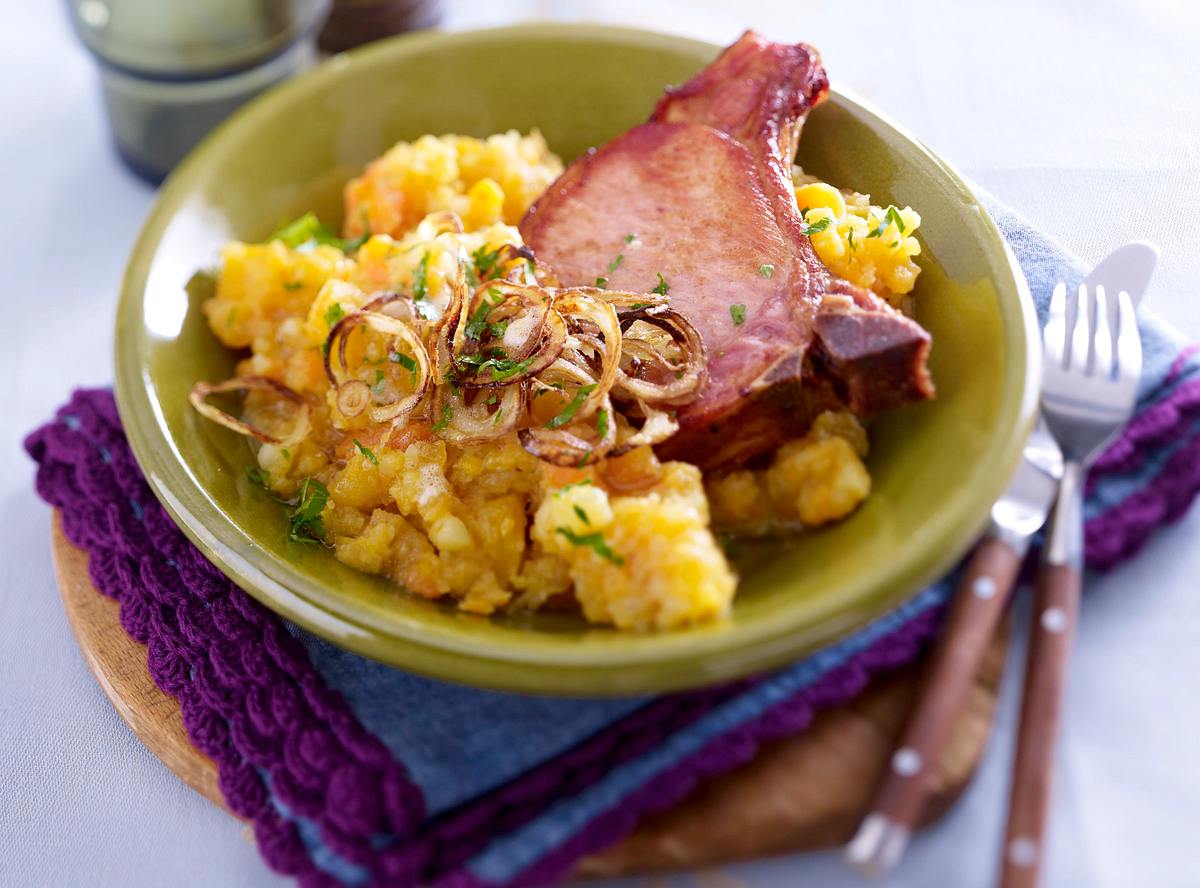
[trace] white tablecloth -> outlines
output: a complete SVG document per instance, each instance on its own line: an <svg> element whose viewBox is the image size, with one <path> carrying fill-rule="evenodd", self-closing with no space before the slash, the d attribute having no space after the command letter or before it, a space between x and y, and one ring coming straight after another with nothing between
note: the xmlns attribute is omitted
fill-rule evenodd
<svg viewBox="0 0 1200 888"><path fill-rule="evenodd" d="M125 256L154 193L119 166L108 145L92 63L71 38L60 3L5 3L0 30L0 242L7 255L0 299L7 334L0 355L0 885L237 886L283 884L266 871L240 825L188 790L144 749L114 713L86 669L62 613L51 571L47 508L35 498L20 439L77 385L109 383L112 310ZM778 39L804 39L820 47L833 76L891 113L967 174L1092 262L1124 240L1150 238L1163 248L1163 260L1149 299L1159 312L1200 340L1194 280L1200 241L1200 4L1109 0L962 2L671 2L554 2L548 0L483 11L468 3L450 3L450 26L463 27L534 17L635 23L727 43L749 24ZM1196 757L1200 732L1200 548L1200 508L1158 536L1136 563L1091 582L1076 649L1054 805L1047 885L1166 888L1200 885L1200 769ZM995 872L1015 718L1018 669L1010 669L992 742L978 777L951 815L917 840L888 886L986 886ZM828 853L733 866L718 873L615 885L850 886L864 884Z"/></svg>

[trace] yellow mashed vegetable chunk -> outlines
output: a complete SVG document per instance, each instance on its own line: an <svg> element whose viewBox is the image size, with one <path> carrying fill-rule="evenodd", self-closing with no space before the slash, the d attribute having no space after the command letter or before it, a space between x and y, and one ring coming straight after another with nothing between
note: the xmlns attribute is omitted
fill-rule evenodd
<svg viewBox="0 0 1200 888"><path fill-rule="evenodd" d="M821 261L837 275L857 285L871 290L897 308L904 308L904 297L912 291L920 270L913 258L922 250L915 234L921 222L919 214L909 207L880 207L871 204L869 195L840 191L833 186L797 172L795 190L798 207L803 211L814 249Z"/></svg>
<svg viewBox="0 0 1200 888"><path fill-rule="evenodd" d="M713 618L727 611L736 587L736 579L710 532L708 508L698 468L676 461L665 465L661 481L636 496L610 496L596 485L576 485L547 495L535 515L531 538L545 550L565 558L576 597L588 621L611 624L624 629L662 629Z"/></svg>
<svg viewBox="0 0 1200 888"><path fill-rule="evenodd" d="M428 136L395 146L345 187L344 243L331 234L297 243L278 233L266 244L231 243L224 248L214 296L203 306L209 325L222 344L250 352L238 363L237 374L266 376L291 388L312 406L311 429L298 444L259 446L251 477L286 502L294 525L302 511L307 535L330 546L338 560L363 571L384 576L423 598L454 600L463 611L478 613L577 607L588 621L629 630L659 630L719 618L731 605L738 581L712 531L760 535L835 521L849 514L869 493L866 432L850 414L823 413L807 436L782 446L769 466L705 480L695 465L659 462L648 446L583 470L552 467L525 451L515 431L482 443L456 445L440 438L429 420L412 420L399 429L371 421L368 413L343 416L324 367L326 342L338 321L388 290L412 295L424 317L436 320L447 305L455 275L506 244L521 245L516 223L563 167L539 134L509 132L484 139ZM818 254L835 272L894 301L913 288L918 218L908 207L891 215L862 197L800 178L796 189ZM404 395L409 376L385 342L363 333L346 340L345 364ZM250 392L242 410L247 421L281 438L289 412L262 392ZM515 274L526 260L513 252L502 271Z"/></svg>
<svg viewBox="0 0 1200 888"><path fill-rule="evenodd" d="M427 215L441 210L456 213L470 230L499 222L516 224L529 206L562 171L562 162L549 149L542 135L536 131L526 135L510 131L480 139L451 135L422 137L413 142L401 142L367 166L363 175L350 181L345 188L345 230L348 237L368 232L400 236L416 226Z"/></svg>
<svg viewBox="0 0 1200 888"><path fill-rule="evenodd" d="M764 536L804 527L813 527L839 520L847 516L868 496L871 486L870 476L863 462L868 450L866 431L850 413L827 412L820 415L807 436L780 447L767 469L743 469L709 480L706 487L715 526L723 531L744 536Z"/></svg>

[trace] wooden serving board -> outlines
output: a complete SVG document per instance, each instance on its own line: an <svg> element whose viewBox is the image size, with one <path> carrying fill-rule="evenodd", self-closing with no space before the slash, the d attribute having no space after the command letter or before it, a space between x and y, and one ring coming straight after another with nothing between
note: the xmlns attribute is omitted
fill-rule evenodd
<svg viewBox="0 0 1200 888"><path fill-rule="evenodd" d="M647 820L623 842L582 862L579 875L604 876L670 870L691 870L740 859L835 846L847 840L858 824L916 693L921 663L916 663L876 683L846 706L822 712L804 734L767 745L750 765L705 783L680 806ZM51 530L55 570L66 614L87 663L116 710L150 751L194 790L224 809L215 765L189 745L177 701L156 688L146 668L146 650L127 636L120 625L117 603L96 592L87 571L87 555L64 538L57 514ZM994 642L935 774L935 791L925 819L928 824L950 809L971 778L984 750L993 718L998 684L1004 667L1009 631L1006 624Z"/></svg>

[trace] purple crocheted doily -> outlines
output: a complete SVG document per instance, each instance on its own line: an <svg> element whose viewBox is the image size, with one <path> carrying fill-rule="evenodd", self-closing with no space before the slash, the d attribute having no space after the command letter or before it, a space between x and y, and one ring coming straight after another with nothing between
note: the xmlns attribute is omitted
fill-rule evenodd
<svg viewBox="0 0 1200 888"><path fill-rule="evenodd" d="M89 554L89 570L97 590L119 602L122 627L147 649L147 666L158 687L178 700L190 741L218 765L219 785L231 811L252 822L260 851L270 867L311 887L337 884L311 858L293 823L280 814L274 801L317 825L327 846L370 872L373 886L477 886L462 865L492 840L530 821L557 799L571 797L750 685L750 681L658 698L588 740L493 792L429 821L420 790L384 745L361 725L338 693L328 687L282 622L227 579L191 545L147 488L124 437L110 390L81 390L58 412L56 420L30 435L25 447L38 464L37 490L59 512L66 537ZM512 884L547 884L567 872L580 858L618 840L648 814L675 804L703 778L749 761L762 741L803 731L817 710L845 701L863 689L872 673L910 661L936 630L938 614L926 611L851 661L739 729L716 739L649 783L520 875ZM1109 567L1137 551L1155 525L1179 516L1200 487L1200 436L1194 436L1148 486L1088 524L1088 559L1095 566ZM1181 434L1200 411L1200 382L1190 382L1141 415L1106 457L1105 471L1122 471L1144 458L1147 449Z"/></svg>

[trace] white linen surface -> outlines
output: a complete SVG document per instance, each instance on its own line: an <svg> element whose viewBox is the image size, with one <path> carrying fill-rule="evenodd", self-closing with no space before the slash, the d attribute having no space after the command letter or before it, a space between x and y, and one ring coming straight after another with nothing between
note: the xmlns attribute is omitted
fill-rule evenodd
<svg viewBox="0 0 1200 888"><path fill-rule="evenodd" d="M0 34L0 168L4 201L0 240L8 255L1 303L8 335L0 355L0 793L0 885L255 886L286 884L266 871L241 825L192 793L149 754L120 721L87 671L63 615L51 571L47 508L35 498L20 440L77 386L109 383L112 310L124 260L154 193L120 166L109 148L93 65L69 31L61 3L7 3ZM820 48L833 77L876 103L983 186L1090 262L1128 239L1151 239L1164 254L1149 300L1161 314L1200 341L1195 279L1200 238L1200 5L1182 1L860 2L575 2L548 0L499 4L449 2L448 26L460 28L539 18L636 24L727 43L748 25L779 39L807 40ZM1135 563L1090 583L1074 659L1054 806L1046 886L1104 888L1200 886L1195 844L1200 836L1200 698L1195 691L1200 665L1200 508L1158 536ZM1005 803L1020 659L1012 660L996 730L979 776L946 820L920 837L887 885L926 888L992 885ZM616 886L863 886L830 852L738 865L713 873L603 883Z"/></svg>

